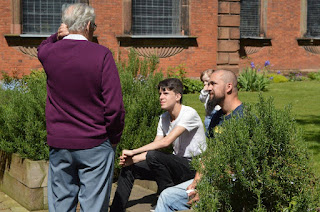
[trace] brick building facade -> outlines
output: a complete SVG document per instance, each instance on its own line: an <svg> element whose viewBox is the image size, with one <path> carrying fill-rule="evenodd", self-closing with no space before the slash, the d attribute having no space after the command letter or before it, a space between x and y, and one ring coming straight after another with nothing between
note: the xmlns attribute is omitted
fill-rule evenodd
<svg viewBox="0 0 320 212"><path fill-rule="evenodd" d="M96 9L96 23L98 27L95 33L97 42L109 48L114 52L116 58L125 56L131 47L135 48L140 55L148 56L155 53L160 57L160 66L164 71L169 67L174 67L184 63L189 77L198 77L203 70L210 68L225 68L237 72L247 65L252 61L261 66L268 60L272 63L271 68L275 70L304 71L314 71L320 69L320 40L317 34L308 35L308 31L313 27L309 22L316 22L320 19L310 19L310 3L314 4L312 8L320 6L315 0L257 0L255 7L242 4L247 1L233 0L175 0L180 4L177 8L179 21L177 27L178 33L153 36L135 34L134 30L137 30L137 21L132 17L142 15L134 12L139 10L138 0L85 0ZM48 35L41 33L25 33L23 28L25 19L24 14L24 0L0 0L0 11L2 18L0 25L0 71L24 73L28 73L31 69L40 69L41 65L36 58L36 47ZM240 8L248 7L248 11L257 11L255 22L257 33L252 36L243 35L246 17L250 22L251 16L245 17L248 13ZM158 0L148 0L156 4ZM40 0L44 2L55 2L47 0Z"/></svg>

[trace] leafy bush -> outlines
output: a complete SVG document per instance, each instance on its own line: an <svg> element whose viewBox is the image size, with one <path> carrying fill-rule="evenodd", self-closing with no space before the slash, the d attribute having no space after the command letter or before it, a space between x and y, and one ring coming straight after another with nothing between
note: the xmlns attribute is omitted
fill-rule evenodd
<svg viewBox="0 0 320 212"><path fill-rule="evenodd" d="M203 83L199 80L188 78L186 76L185 66L183 65L178 65L180 66L172 67L168 68L167 73L167 77L172 77L177 78L181 80L184 86L184 92L185 94L194 93L200 92L203 87Z"/></svg>
<svg viewBox="0 0 320 212"><path fill-rule="evenodd" d="M265 72L260 72L256 70L257 69L251 67L247 67L246 69L239 74L238 80L238 84L239 90L244 91L263 91L267 90L267 86L269 83L269 81L264 73Z"/></svg>
<svg viewBox="0 0 320 212"><path fill-rule="evenodd" d="M243 117L238 119L231 119L225 122L222 126L222 130L214 133L215 137L209 140L207 149L202 158L201 163L197 160L193 161L195 167L204 175L197 188L200 196L200 202L193 208L197 211L307 211L314 211L319 201L319 180L314 177L309 166L309 160L308 153L301 137L301 133L291 115L289 106L283 110L275 109L272 98L266 100L260 96L259 101L256 105L246 105Z"/></svg>
<svg viewBox="0 0 320 212"><path fill-rule="evenodd" d="M196 93L200 92L203 87L203 83L199 80L189 78L185 78L183 81L184 89L184 93L187 94L192 93Z"/></svg>
<svg viewBox="0 0 320 212"><path fill-rule="evenodd" d="M42 71L33 71L30 75L24 77L20 80L14 77L10 77L4 74L4 84L7 89L1 91L0 116L0 149L10 153L15 152L19 153L23 157L29 158L34 160L47 159L48 157L48 147L46 143L45 105L46 93L46 74Z"/></svg>
<svg viewBox="0 0 320 212"><path fill-rule="evenodd" d="M308 73L308 78L312 79L310 80L315 80L320 81L320 71L316 72L312 72Z"/></svg>
<svg viewBox="0 0 320 212"><path fill-rule="evenodd" d="M125 122L125 126L122 137L117 149L117 154L118 156L123 149L131 149L141 147L141 146L151 142L155 136L160 114L163 112L160 107L159 100L159 92L157 88L158 83L163 79L163 74L155 72L158 62L157 58L151 58L142 60L131 50L128 61L121 61L117 63L117 66L119 71L122 88L124 104L126 113ZM119 167L117 163L115 167Z"/></svg>
<svg viewBox="0 0 320 212"><path fill-rule="evenodd" d="M288 82L289 80L284 76L280 74L267 74L267 76L272 82L277 83Z"/></svg>
<svg viewBox="0 0 320 212"><path fill-rule="evenodd" d="M302 76L301 72L295 73L297 72L290 72L288 77L289 79L289 81L301 81L306 80L306 78Z"/></svg>

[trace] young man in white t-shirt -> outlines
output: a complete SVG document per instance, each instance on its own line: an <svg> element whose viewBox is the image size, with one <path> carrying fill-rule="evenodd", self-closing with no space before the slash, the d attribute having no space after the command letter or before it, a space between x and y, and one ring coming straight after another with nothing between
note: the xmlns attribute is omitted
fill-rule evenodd
<svg viewBox="0 0 320 212"><path fill-rule="evenodd" d="M123 150L120 160L120 164L122 168L118 182L118 185L110 211L117 212L125 211L126 206L135 179L153 180L157 182L158 188L158 193L167 188L193 178L195 175L195 171L191 169L190 164L191 158L198 155L206 149L206 139L202 121L198 114L193 108L182 105L183 85L179 79L174 78L170 78L160 82L158 86L161 108L167 111L160 116L157 130L157 134L154 141L137 149L129 150ZM172 144L173 146L173 154L164 153L157 150L167 147Z"/></svg>

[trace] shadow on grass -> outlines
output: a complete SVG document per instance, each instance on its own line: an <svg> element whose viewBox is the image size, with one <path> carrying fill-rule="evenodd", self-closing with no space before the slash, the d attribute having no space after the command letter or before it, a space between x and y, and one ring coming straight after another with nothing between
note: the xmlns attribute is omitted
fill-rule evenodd
<svg viewBox="0 0 320 212"><path fill-rule="evenodd" d="M320 126L320 115L309 115L305 116L302 120L300 117L300 119L296 119L297 123L301 125L313 124L318 125Z"/></svg>
<svg viewBox="0 0 320 212"><path fill-rule="evenodd" d="M320 154L320 115L309 115L299 119L296 119L297 123L302 127L304 131L303 138L309 143L308 148L308 149L312 150L314 154Z"/></svg>

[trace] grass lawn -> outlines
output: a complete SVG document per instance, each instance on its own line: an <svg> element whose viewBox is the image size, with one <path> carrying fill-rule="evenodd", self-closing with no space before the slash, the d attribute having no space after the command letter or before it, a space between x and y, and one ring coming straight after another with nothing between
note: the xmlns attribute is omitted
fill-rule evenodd
<svg viewBox="0 0 320 212"><path fill-rule="evenodd" d="M263 96L266 98L272 96L274 99L275 106L282 109L286 106L290 104L292 105L292 112L299 126L302 128L305 141L311 154L312 164L315 169L315 173L320 176L320 81L299 81L297 82L274 83L269 86L269 91L263 92ZM189 94L183 96L185 105L189 105L197 110L200 116L204 119L205 116L203 103L199 102L199 94ZM254 103L258 101L258 92L240 92L239 97L242 102L249 103Z"/></svg>

